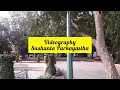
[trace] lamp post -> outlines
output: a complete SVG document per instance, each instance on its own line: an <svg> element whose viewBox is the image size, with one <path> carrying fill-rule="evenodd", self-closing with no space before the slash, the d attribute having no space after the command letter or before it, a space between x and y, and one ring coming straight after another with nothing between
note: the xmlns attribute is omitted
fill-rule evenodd
<svg viewBox="0 0 120 90"><path fill-rule="evenodd" d="M73 79L73 68L72 55L71 53L67 53L67 79ZM69 11L67 11L67 37L71 37L72 36L71 33L71 12Z"/></svg>

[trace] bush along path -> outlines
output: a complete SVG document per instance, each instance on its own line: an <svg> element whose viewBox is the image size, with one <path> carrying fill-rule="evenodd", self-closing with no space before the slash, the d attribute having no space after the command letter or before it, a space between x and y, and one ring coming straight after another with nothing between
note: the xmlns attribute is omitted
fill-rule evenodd
<svg viewBox="0 0 120 90"><path fill-rule="evenodd" d="M2 55L0 58L0 79L14 79L14 70L13 65L14 65L13 61L15 60L15 57L10 55Z"/></svg>

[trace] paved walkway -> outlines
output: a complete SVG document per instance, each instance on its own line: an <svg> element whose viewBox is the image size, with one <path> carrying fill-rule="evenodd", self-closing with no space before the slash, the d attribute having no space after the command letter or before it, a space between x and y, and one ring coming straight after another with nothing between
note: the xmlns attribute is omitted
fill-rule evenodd
<svg viewBox="0 0 120 90"><path fill-rule="evenodd" d="M104 68L102 63L96 62L86 62L78 61L74 61L73 63L73 67L74 79L105 79L105 73ZM14 67L16 68L15 71L16 69L15 73L16 72L20 71L21 64L25 64L29 67L29 71L28 74L30 79L35 79L41 75L43 74L44 64L45 63L15 63ZM65 71L66 73L67 71L67 62L65 61L57 61L56 66ZM120 73L120 65L116 65L117 68Z"/></svg>

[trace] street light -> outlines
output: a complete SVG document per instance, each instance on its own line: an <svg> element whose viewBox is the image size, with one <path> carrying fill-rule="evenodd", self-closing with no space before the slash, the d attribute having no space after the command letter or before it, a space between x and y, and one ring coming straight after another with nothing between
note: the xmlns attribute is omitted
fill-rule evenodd
<svg viewBox="0 0 120 90"><path fill-rule="evenodd" d="M73 79L73 68L72 55L71 53L67 53L67 79ZM69 11L67 11L67 37L71 37L72 36L71 33L72 35L71 30L71 12Z"/></svg>

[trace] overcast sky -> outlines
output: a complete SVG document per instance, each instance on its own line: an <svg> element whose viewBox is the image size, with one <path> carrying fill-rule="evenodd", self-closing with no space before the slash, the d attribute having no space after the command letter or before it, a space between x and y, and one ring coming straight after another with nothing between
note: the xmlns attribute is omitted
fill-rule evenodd
<svg viewBox="0 0 120 90"><path fill-rule="evenodd" d="M9 18L10 18L10 13L9 15L8 11L0 11L0 17Z"/></svg>

